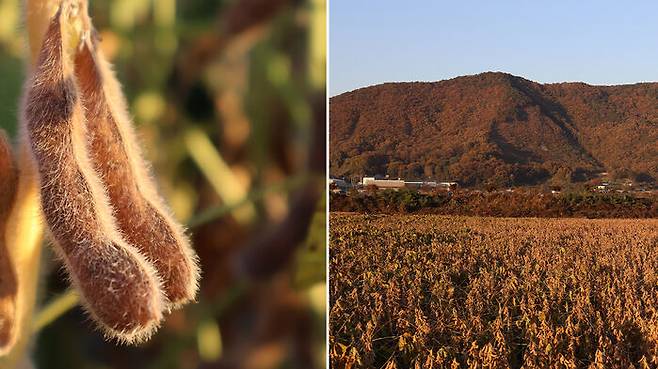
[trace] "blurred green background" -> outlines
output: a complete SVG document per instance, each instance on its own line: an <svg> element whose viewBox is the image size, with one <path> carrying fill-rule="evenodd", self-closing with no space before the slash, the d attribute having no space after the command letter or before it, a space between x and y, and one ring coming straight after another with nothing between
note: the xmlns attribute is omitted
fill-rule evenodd
<svg viewBox="0 0 658 369"><path fill-rule="evenodd" d="M124 347L104 340L67 291L65 273L47 245L43 263L40 306L63 307L47 319L34 339L32 355L35 368L305 368L324 367L325 359L325 172L325 39L326 5L324 0L289 1L279 0L190 1L162 0L90 0L90 14L102 38L101 47L114 65L124 89L147 159L151 161L159 187L179 220L187 224L204 271L199 302L169 315L157 335L140 347ZM24 76L23 59L27 49L21 21L21 0L1 0L0 5L0 127L16 138L18 98Z"/></svg>

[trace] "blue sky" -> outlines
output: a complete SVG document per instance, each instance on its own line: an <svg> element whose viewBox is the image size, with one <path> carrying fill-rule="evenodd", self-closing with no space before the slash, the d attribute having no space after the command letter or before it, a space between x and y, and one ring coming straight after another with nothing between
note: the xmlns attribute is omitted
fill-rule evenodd
<svg viewBox="0 0 658 369"><path fill-rule="evenodd" d="M541 82L581 81L592 84L619 84L658 80L658 1L600 1L590 0L570 1L562 0L472 1L330 0L329 80L330 96L362 87L389 81L432 81L488 71L503 71Z"/></svg>

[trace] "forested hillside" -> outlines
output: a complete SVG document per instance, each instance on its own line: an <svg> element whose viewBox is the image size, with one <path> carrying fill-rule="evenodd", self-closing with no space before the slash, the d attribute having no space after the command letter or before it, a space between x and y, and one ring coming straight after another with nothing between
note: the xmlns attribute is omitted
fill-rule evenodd
<svg viewBox="0 0 658 369"><path fill-rule="evenodd" d="M658 83L611 86L593 86L582 83L539 84L510 74L490 72L437 82L389 83L360 89L333 97L330 101L330 116L331 174L340 176L385 174L411 179L456 179L466 186L494 185L499 186L549 184L561 185L589 180L604 172L617 179L627 178L637 182L655 182L658 175Z"/></svg>

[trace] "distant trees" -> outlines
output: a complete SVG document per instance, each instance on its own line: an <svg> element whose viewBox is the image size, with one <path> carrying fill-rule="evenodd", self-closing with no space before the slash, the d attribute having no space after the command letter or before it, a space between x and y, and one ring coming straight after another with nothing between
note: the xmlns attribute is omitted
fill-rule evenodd
<svg viewBox="0 0 658 369"><path fill-rule="evenodd" d="M652 183L657 182L655 178L649 174L645 172L640 172L642 173L636 173L634 177L634 181L641 183Z"/></svg>
<svg viewBox="0 0 658 369"><path fill-rule="evenodd" d="M378 191L371 189L361 193L354 191L347 196L340 194L330 193L330 210L369 213L432 213L453 215L520 217L576 217L599 218L645 218L658 217L658 196L648 197L639 197L627 194L609 193L604 194L581 191L568 191L555 195L532 189L528 190L518 189L513 192L499 191L487 185L488 192L462 191L436 191L424 193L407 189ZM565 189L554 185L552 189L563 190Z"/></svg>
<svg viewBox="0 0 658 369"><path fill-rule="evenodd" d="M561 166L555 173L550 180L550 184L556 186L561 186L566 187L571 184L572 174L572 170L567 167Z"/></svg>

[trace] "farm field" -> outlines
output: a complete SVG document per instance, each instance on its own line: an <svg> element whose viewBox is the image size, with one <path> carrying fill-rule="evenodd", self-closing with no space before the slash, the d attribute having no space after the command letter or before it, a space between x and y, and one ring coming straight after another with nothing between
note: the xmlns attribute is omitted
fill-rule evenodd
<svg viewBox="0 0 658 369"><path fill-rule="evenodd" d="M432 215L365 215L330 213L330 359L332 368L592 368L653 368L658 366L658 219L609 220L460 217Z"/></svg>

